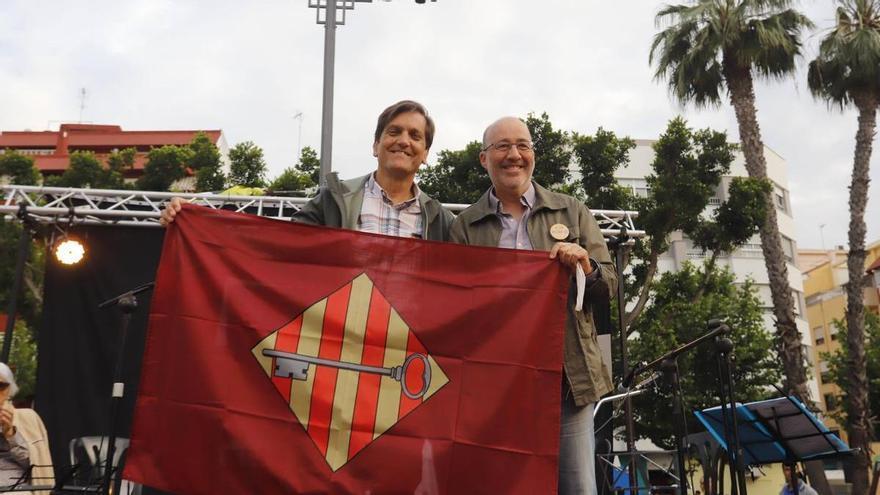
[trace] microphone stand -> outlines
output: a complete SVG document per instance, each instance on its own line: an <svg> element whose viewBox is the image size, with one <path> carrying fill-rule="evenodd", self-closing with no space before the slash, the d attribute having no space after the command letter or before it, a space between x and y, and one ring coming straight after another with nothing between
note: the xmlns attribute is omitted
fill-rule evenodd
<svg viewBox="0 0 880 495"><path fill-rule="evenodd" d="M730 444L728 448L729 464L731 480L731 495L747 495L747 490L745 478L745 467L743 461L743 456L738 429L738 423L734 393L734 384L730 360L730 354L735 346L728 337L718 337L715 341L715 347L719 357L718 364L719 381L718 385L724 431L725 437Z"/></svg>
<svg viewBox="0 0 880 495"><path fill-rule="evenodd" d="M672 398L675 444L676 450L676 468L679 478L679 491L680 495L687 495L687 480L685 466L685 457L687 453L687 446L686 421L679 377L680 377L676 358L671 358L662 360L660 367L665 378L672 391Z"/></svg>
<svg viewBox="0 0 880 495"><path fill-rule="evenodd" d="M626 376L621 386L625 389L629 389L635 377L648 371L660 368L671 386L673 395L673 412L675 424L674 431L677 460L677 468L679 479L679 493L683 495L687 494L687 484L684 459L686 454L686 437L685 433L686 423L683 400L681 394L677 362L677 357L687 351L709 340L729 332L730 328L720 320L712 319L707 322L708 333L688 343L682 345L647 364L641 364L634 367Z"/></svg>
<svg viewBox="0 0 880 495"><path fill-rule="evenodd" d="M630 376L631 372L629 365L626 341L628 336L627 328L625 324L626 307L624 289L624 277L625 245L630 238L625 225L622 225L618 236L607 238L606 245L614 252L617 281L617 313L621 362L621 376ZM628 467L630 495L638 495L637 467L635 460L635 429L633 415L631 395L627 394L624 399L624 410L627 452L630 457ZM625 388L629 388L631 378Z"/></svg>
<svg viewBox="0 0 880 495"><path fill-rule="evenodd" d="M122 312L121 325L121 332L114 371L112 392L109 419L109 435L107 455L101 489L104 494L110 494L113 465L115 455L118 424L118 417L124 393L124 384L122 380L122 371L124 360L127 333L133 312L138 308L137 295L150 289L154 286L155 282L149 282L105 301L98 305L99 310L115 304Z"/></svg>

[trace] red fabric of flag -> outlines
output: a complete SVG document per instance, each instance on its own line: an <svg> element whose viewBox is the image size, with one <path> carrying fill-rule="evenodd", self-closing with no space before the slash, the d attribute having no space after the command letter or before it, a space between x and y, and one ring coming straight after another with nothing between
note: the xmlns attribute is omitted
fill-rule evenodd
<svg viewBox="0 0 880 495"><path fill-rule="evenodd" d="M562 347L568 273L545 253L462 246L303 225L186 205L167 231L153 299L125 478L179 494L250 493L310 493L527 494L556 492Z"/></svg>

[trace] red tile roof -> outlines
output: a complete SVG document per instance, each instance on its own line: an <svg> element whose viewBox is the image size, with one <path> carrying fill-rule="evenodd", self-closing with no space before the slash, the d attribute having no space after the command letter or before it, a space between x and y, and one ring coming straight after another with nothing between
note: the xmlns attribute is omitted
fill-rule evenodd
<svg viewBox="0 0 880 495"><path fill-rule="evenodd" d="M872 272L877 270L880 269L880 257L879 257L867 268L866 272Z"/></svg>
<svg viewBox="0 0 880 495"><path fill-rule="evenodd" d="M123 131L119 125L61 124L59 131L10 131L0 132L0 149L10 148L15 149L37 149L54 150L51 155L33 155L36 167L43 172L63 172L69 165L69 152L80 150L95 151L102 160L111 150L135 147L139 150L134 166L134 170L142 170L146 160L145 154L150 148L168 145L188 145L199 131L206 133L213 143L217 144L222 134L222 130Z"/></svg>
<svg viewBox="0 0 880 495"><path fill-rule="evenodd" d="M68 146L75 147L101 147L120 148L132 146L146 147L153 146L188 144L200 130L144 131L123 131L119 125L61 124L59 131L8 131L0 132L0 148L27 148L31 147L46 148L55 148L61 138L63 132L67 133ZM222 130L203 130L215 144L220 138Z"/></svg>

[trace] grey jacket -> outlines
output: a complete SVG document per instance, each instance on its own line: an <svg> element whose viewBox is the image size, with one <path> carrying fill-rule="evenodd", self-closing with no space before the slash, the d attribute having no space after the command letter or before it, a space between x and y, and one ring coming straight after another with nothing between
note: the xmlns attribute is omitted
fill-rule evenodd
<svg viewBox="0 0 880 495"><path fill-rule="evenodd" d="M616 290L617 278L607 247L597 222L585 206L574 198L548 190L535 183L536 201L527 223L528 237L534 249L549 251L557 241L550 234L550 227L557 223L567 226L569 233L565 241L579 244L586 249L591 257L599 263L600 276L587 286L584 297L584 311L574 312L576 292L573 282L570 287L567 306L568 316L565 329L563 365L576 404L582 406L596 401L612 389L611 380L600 353L596 331L590 307L591 303L608 302ZM489 204L488 190L480 199L457 217L450 232L451 241L458 243L483 246L498 246L502 227L495 210Z"/></svg>
<svg viewBox="0 0 880 495"><path fill-rule="evenodd" d="M356 230L363 202L365 186L370 174L352 179L341 181L335 172L326 176L327 184L297 212L293 215L292 220L297 222ZM428 240L444 241L448 240L449 229L454 218L451 212L442 207L440 203L423 192L418 196L423 219L424 238Z"/></svg>

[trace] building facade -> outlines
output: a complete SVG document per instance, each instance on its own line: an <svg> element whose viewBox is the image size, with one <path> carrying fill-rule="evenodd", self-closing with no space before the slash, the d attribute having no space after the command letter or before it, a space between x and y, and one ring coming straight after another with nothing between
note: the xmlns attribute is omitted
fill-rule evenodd
<svg viewBox="0 0 880 495"><path fill-rule="evenodd" d="M828 364L823 355L835 353L845 341L846 284L849 280L847 264L847 251L839 247L831 250L804 249L799 251L799 260L803 269L806 309L813 345L814 376L818 377L819 397L823 411L832 411L839 406L836 398L840 393L839 387L830 381ZM864 288L863 295L866 310L880 315L880 244L880 239L868 245L866 249L865 275L869 276L870 285ZM840 431L842 438L846 439L846 432L826 413L825 419L830 429ZM844 328L840 328L835 324L836 320L843 323Z"/></svg>
<svg viewBox="0 0 880 495"><path fill-rule="evenodd" d="M814 356L809 328L806 318L803 280L801 272L797 265L796 233L788 187L787 166L785 160L771 149L765 147L768 177L773 185L774 202L785 255L788 262L788 278L795 305L794 310L797 324L808 361ZM734 252L721 254L717 260L718 265L728 267L739 281L753 280L760 299L763 303L765 327L771 332L775 331L771 293L759 235L757 233L749 241ZM648 192L647 177L653 173L651 166L654 159L653 140L636 140L636 147L630 152L630 164L615 174L619 184L630 188L635 195L646 196ZM678 231L670 240L670 250L661 256L657 267L660 272L679 270L686 261L701 263L709 254L695 247L692 241ZM709 209L716 208L727 199L728 186L734 177L748 177L742 152L737 152L729 174L724 176L709 204ZM819 393L817 381L813 379L808 383L813 399L818 399Z"/></svg>
<svg viewBox="0 0 880 495"><path fill-rule="evenodd" d="M69 166L70 153L77 151L91 151L103 164L112 152L130 148L137 150L133 167L125 172L125 179L131 182L142 175L149 151L153 148L169 145L183 146L188 145L199 132L204 132L217 147L221 155L221 163L228 172L228 146L222 130L168 130L126 131L117 125L71 124L61 124L58 131L0 131L0 153L10 149L32 157L36 167L44 177L54 175L61 175Z"/></svg>

